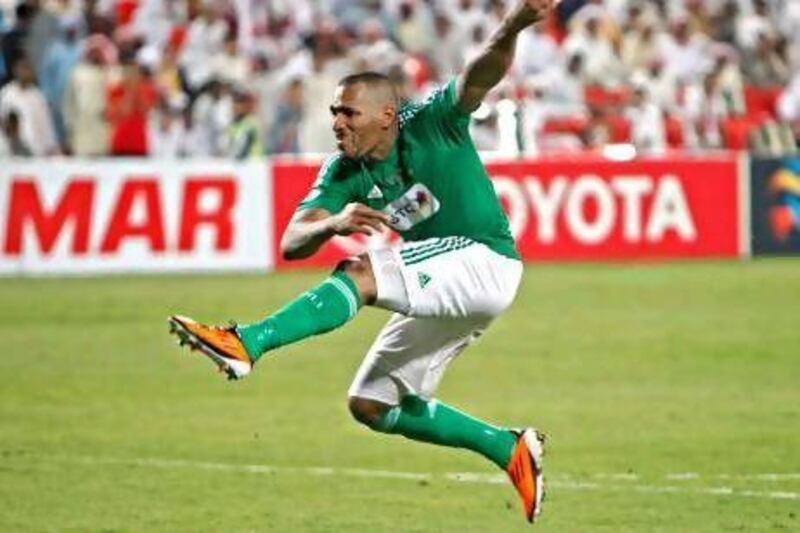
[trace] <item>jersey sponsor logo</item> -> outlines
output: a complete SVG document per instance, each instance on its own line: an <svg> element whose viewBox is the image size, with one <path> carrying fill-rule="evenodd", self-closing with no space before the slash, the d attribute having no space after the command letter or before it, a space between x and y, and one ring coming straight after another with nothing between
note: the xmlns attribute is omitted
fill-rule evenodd
<svg viewBox="0 0 800 533"><path fill-rule="evenodd" d="M437 213L440 207L440 202L425 185L419 183L414 185L401 196L390 203L382 211L389 215L389 226L398 231L407 231L416 225L430 218Z"/></svg>
<svg viewBox="0 0 800 533"><path fill-rule="evenodd" d="M383 195L381 191L378 187L377 185L373 185L373 187L370 191L367 196L368 199L382 199Z"/></svg>

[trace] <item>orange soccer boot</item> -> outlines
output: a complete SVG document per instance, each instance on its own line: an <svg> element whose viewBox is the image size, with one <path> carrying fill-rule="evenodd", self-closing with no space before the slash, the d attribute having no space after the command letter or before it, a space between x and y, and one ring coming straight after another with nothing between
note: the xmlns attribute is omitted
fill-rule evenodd
<svg viewBox="0 0 800 533"><path fill-rule="evenodd" d="M513 431L517 436L517 443L507 467L507 472L523 502L523 507L527 520L532 523L541 512L541 505L543 496L542 459L544 452L545 436L534 428Z"/></svg>
<svg viewBox="0 0 800 533"><path fill-rule="evenodd" d="M217 364L221 372L225 372L230 380L234 380L242 378L249 374L253 366L253 361L248 354L234 326L225 327L204 325L184 316L174 315L168 319L171 334L177 335L180 346L188 345L192 351L198 350Z"/></svg>

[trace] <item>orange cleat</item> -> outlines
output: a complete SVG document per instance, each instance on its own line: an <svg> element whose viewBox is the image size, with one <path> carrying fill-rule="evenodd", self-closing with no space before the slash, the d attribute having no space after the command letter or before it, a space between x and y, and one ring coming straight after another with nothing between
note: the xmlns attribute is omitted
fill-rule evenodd
<svg viewBox="0 0 800 533"><path fill-rule="evenodd" d="M220 372L225 372L230 380L240 379L249 374L253 367L253 363L238 335L234 326L224 327L203 325L187 317L175 315L168 318L169 332L177 336L179 346L188 345L192 351L198 350L217 364Z"/></svg>
<svg viewBox="0 0 800 533"><path fill-rule="evenodd" d="M521 431L514 430L518 440L507 468L507 472L523 502L523 509L529 522L533 523L541 512L541 505L543 496L542 459L544 452L545 435L533 428L529 428Z"/></svg>

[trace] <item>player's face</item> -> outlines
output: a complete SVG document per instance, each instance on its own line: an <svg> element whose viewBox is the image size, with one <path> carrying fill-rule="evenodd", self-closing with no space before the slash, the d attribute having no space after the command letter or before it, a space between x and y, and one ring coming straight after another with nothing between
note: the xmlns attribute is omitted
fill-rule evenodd
<svg viewBox="0 0 800 533"><path fill-rule="evenodd" d="M336 138L337 148L347 156L353 158L369 155L379 143L385 133L381 119L380 109L369 99L368 88L365 84L357 83L349 85L337 87L333 103L330 108L332 116L332 125Z"/></svg>

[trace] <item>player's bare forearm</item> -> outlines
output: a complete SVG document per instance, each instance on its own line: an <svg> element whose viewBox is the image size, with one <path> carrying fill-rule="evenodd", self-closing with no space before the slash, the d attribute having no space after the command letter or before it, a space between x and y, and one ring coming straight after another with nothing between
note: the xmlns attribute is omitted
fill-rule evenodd
<svg viewBox="0 0 800 533"><path fill-rule="evenodd" d="M306 258L312 255L335 234L332 225L332 215L323 209L310 209L299 213L291 220L282 237L280 248L282 256L285 260L297 260Z"/></svg>
<svg viewBox="0 0 800 533"><path fill-rule="evenodd" d="M472 112L478 107L486 95L503 77L512 63L518 34L526 28L543 19L553 6L554 0L520 0L514 8L508 13L489 39L480 54L471 61L459 77L457 84L459 108L467 112Z"/></svg>
<svg viewBox="0 0 800 533"><path fill-rule="evenodd" d="M312 255L326 242L335 235L349 235L355 233L371 235L375 232L379 232L388 221L388 216L381 212L370 208L360 203L350 203L340 212L334 215L324 209L318 208L313 208L300 211L293 217L283 235L280 247L283 258L287 260L303 259Z"/></svg>

